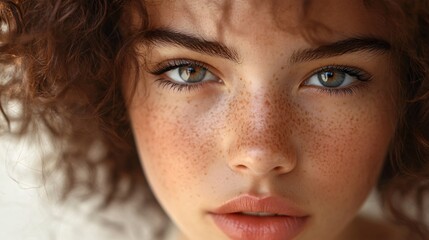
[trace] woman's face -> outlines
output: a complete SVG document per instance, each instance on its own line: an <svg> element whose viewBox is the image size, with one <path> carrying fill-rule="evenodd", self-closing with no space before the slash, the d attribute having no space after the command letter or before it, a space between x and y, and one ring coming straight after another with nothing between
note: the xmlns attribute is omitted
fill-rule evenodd
<svg viewBox="0 0 429 240"><path fill-rule="evenodd" d="M361 0L287 1L167 0L147 2L151 30L139 48L142 53L142 70L129 110L137 146L145 172L154 194L186 239L275 239L326 240L347 236L347 227L376 182L396 126L397 77L390 56L390 45L386 42L387 28L373 6L364 5Z"/></svg>

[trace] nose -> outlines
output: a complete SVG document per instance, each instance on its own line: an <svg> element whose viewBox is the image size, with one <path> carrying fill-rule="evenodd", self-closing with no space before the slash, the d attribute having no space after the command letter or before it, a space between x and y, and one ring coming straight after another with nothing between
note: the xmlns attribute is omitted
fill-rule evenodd
<svg viewBox="0 0 429 240"><path fill-rule="evenodd" d="M238 172L245 175L260 176L273 175L280 175L288 173L292 171L295 167L296 161L289 159L281 153L269 152L271 151L261 148L257 149L257 147L248 147L248 148L235 156L230 160L229 166L233 171Z"/></svg>
<svg viewBox="0 0 429 240"><path fill-rule="evenodd" d="M293 108L291 104L287 104L287 97L267 92L263 93L248 94L245 99L238 97L234 100L240 104L231 104L230 112L229 123L230 128L227 139L228 159L228 165L232 170L241 174L256 176L275 175L279 175L289 173L296 167L297 161L296 149L293 143L292 127L290 119L293 112Z"/></svg>

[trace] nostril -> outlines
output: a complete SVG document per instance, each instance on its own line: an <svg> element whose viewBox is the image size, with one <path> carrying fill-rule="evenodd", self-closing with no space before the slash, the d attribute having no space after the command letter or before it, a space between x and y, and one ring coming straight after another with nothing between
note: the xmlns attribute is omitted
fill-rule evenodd
<svg viewBox="0 0 429 240"><path fill-rule="evenodd" d="M272 169L275 171L281 171L283 168L281 166L277 166Z"/></svg>
<svg viewBox="0 0 429 240"><path fill-rule="evenodd" d="M242 148L238 153L234 153L234 155L227 157L229 158L228 163L229 168L234 171L241 174L260 176L269 174L273 174L278 175L287 173L291 171L295 168L296 162L295 156L291 152L287 154L279 153L275 152L270 149L254 148L250 148L243 150Z"/></svg>
<svg viewBox="0 0 429 240"><path fill-rule="evenodd" d="M236 169L239 170L245 170L248 168L244 165L240 164L238 165L236 165Z"/></svg>
<svg viewBox="0 0 429 240"><path fill-rule="evenodd" d="M239 164L235 165L235 170L239 172L246 172L250 170L252 170L254 172L258 172L260 169L250 167L244 164ZM284 171L285 168L281 166L277 166L275 167L274 167L269 170L268 169L262 172L267 173L273 171L271 172L276 172L278 173Z"/></svg>

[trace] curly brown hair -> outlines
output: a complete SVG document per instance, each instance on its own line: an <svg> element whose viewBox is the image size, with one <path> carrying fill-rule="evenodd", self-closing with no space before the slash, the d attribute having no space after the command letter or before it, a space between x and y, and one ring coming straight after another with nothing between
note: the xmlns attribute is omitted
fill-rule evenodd
<svg viewBox="0 0 429 240"><path fill-rule="evenodd" d="M0 0L0 110L4 120L2 126L4 132L11 131L20 136L43 129L60 147L58 159L52 169L65 171L66 179L64 189L64 198L83 185L89 195L102 194L106 207L113 201L130 199L135 192L146 191L147 196L152 196L141 169L127 113L127 101L123 96L121 80L125 70L132 64L138 69L138 53L134 47L136 42L149 27L149 22L143 1L135 0ZM387 0L379 1L363 0L367 4L378 8L392 27L391 42L397 57L402 88L401 120L392 143L378 187L385 210L393 220L408 227L413 232L419 234L415 238L426 239L429 234L428 226L426 221L429 186L429 0ZM21 107L20 116L11 116L6 105L12 101L19 102ZM106 176L102 187L95 183L100 171ZM82 179L78 173L82 171L88 172L87 177ZM150 197L147 204L156 202ZM99 150L94 154L95 146Z"/></svg>

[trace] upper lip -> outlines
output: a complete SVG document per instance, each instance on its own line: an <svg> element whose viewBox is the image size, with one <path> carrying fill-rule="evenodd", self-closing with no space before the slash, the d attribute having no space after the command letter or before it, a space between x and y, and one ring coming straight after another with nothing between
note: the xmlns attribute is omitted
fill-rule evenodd
<svg viewBox="0 0 429 240"><path fill-rule="evenodd" d="M293 217L303 217L307 216L304 212L291 204L290 202L283 198L275 196L260 197L247 194L231 199L224 204L217 208L211 213L216 214L228 214L249 212L258 213L270 213L279 215L283 215Z"/></svg>

